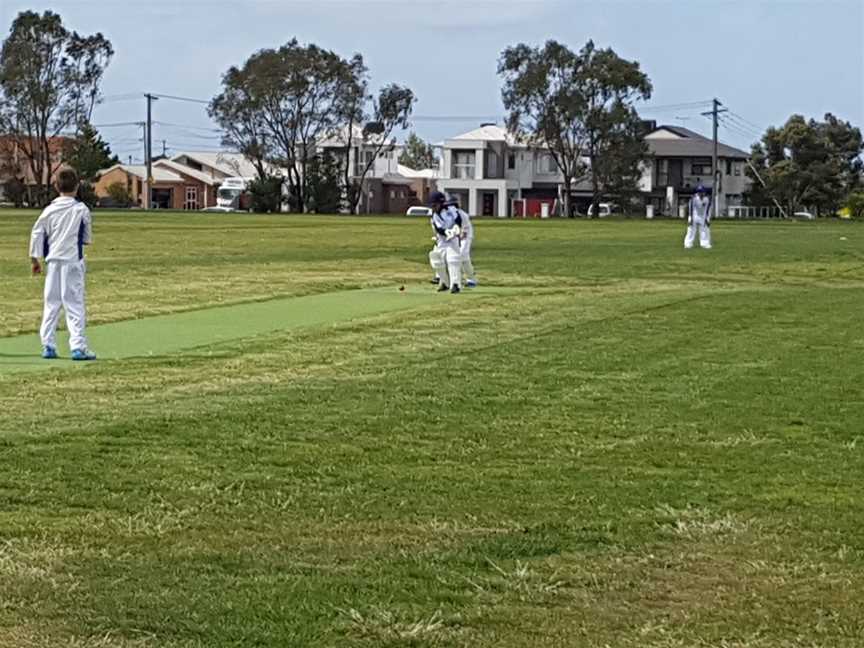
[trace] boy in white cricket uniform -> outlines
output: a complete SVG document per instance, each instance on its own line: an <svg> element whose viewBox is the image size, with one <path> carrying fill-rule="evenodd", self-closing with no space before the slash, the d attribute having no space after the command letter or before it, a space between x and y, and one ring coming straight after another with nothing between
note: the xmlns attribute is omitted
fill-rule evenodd
<svg viewBox="0 0 864 648"><path fill-rule="evenodd" d="M61 309L65 310L72 360L95 360L97 356L89 351L85 334L86 317L85 300L85 268L83 246L92 243L92 220L90 212L86 205L76 200L79 179L72 169L63 169L58 173L57 188L60 196L45 208L32 229L30 245L30 254L33 275L42 273L40 258L45 260L44 308L40 334L43 349L42 357L46 359L58 358L56 347L56 332Z"/></svg>
<svg viewBox="0 0 864 648"><path fill-rule="evenodd" d="M460 252L462 264L462 278L466 279L465 284L469 289L477 286L476 276L471 257L471 251L474 235L473 224L468 214L460 208L457 200L452 198L445 206L451 207L456 210L462 219L460 240ZM437 271L431 283L438 285L441 279ZM437 246L437 237L432 237L436 242Z"/></svg>
<svg viewBox="0 0 864 648"><path fill-rule="evenodd" d="M698 230L700 246L709 250L712 246L711 242L710 223L710 212L711 202L707 195L706 189L700 184L696 190L696 195L690 200L689 211L688 226L685 238L684 245L685 249L691 249L695 242Z"/></svg>
<svg viewBox="0 0 864 648"><path fill-rule="evenodd" d="M472 288L477 286L476 276L471 257L471 251L474 235L473 224L468 214L459 208L457 203L453 203L453 208L457 211L461 218L461 235L460 252L462 276L465 280L466 287Z"/></svg>
<svg viewBox="0 0 864 648"><path fill-rule="evenodd" d="M448 289L455 294L461 292L461 243L460 238L462 219L458 211L451 207L446 206L446 197L443 193L435 191L430 195L430 202L433 212L431 223L436 239L436 245L429 255L430 263L440 280L439 287L439 293Z"/></svg>

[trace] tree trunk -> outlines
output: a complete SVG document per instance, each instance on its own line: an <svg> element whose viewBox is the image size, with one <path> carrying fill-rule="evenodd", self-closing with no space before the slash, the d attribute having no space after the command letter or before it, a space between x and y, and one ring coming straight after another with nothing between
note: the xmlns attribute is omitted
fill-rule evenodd
<svg viewBox="0 0 864 648"><path fill-rule="evenodd" d="M568 218L572 218L573 216L570 209L570 198L571 198L569 189L572 179L571 177L564 176L564 188L562 192L562 200L563 216Z"/></svg>

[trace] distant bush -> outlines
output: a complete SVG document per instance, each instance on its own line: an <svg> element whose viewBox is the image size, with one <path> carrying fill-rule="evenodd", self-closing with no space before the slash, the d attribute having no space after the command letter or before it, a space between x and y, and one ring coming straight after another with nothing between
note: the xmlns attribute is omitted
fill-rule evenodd
<svg viewBox="0 0 864 648"><path fill-rule="evenodd" d="M338 164L331 154L316 155L310 162L307 168L307 185L308 189L307 202L307 208L310 212L321 213L335 213L340 210L341 192L338 177ZM354 195L349 195L349 203L353 205L356 201ZM350 194L357 190L354 186L349 189Z"/></svg>
<svg viewBox="0 0 864 648"><path fill-rule="evenodd" d="M125 184L119 182L111 184L107 188L108 195L114 207L127 208L131 206L132 202L132 198Z"/></svg>
<svg viewBox="0 0 864 648"><path fill-rule="evenodd" d="M281 211L283 179L278 177L267 177L253 180L250 184L249 189L251 196L251 206L253 212L260 213L275 213Z"/></svg>
<svg viewBox="0 0 864 648"><path fill-rule="evenodd" d="M79 186L77 197L78 199L92 209L96 207L99 199L92 185L86 181L82 181Z"/></svg>
<svg viewBox="0 0 864 648"><path fill-rule="evenodd" d="M27 188L23 181L18 178L13 177L3 185L5 199L13 204L17 208L23 207L27 198Z"/></svg>
<svg viewBox="0 0 864 648"><path fill-rule="evenodd" d="M846 206L849 210L852 218L860 219L864 219L864 192L859 191L849 195L846 202Z"/></svg>

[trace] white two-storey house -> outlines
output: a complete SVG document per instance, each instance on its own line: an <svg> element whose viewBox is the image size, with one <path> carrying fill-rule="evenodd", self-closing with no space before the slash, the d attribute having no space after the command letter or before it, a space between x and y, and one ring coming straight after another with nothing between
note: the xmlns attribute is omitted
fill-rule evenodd
<svg viewBox="0 0 864 648"><path fill-rule="evenodd" d="M503 127L487 123L474 130L446 140L441 144L438 189L458 198L461 205L475 215L506 217L519 213L536 213L541 202L558 208L565 189L562 175L549 151L541 147L531 147L519 141ZM640 188L645 206L651 205L655 214L677 215L700 183L710 189L713 185L711 167L712 141L692 131L670 126L656 127L648 121L646 139L650 155L644 162ZM721 212L728 206L740 204L749 182L744 170L747 153L721 143L718 157L721 173L719 196ZM591 186L586 177L570 186L571 208L580 213L586 213L592 198Z"/></svg>

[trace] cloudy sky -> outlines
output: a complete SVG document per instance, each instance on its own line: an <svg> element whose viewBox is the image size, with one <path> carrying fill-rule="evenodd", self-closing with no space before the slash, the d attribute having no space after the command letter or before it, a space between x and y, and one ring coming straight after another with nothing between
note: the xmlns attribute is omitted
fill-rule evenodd
<svg viewBox="0 0 864 648"><path fill-rule="evenodd" d="M97 125L141 121L144 117L143 91L207 100L218 91L222 73L259 49L277 46L294 37L326 47L346 56L358 51L365 56L374 84L397 82L410 86L418 94L415 128L421 136L434 141L469 130L482 120L501 119L500 86L495 67L502 48L520 42L539 44L551 37L578 49L589 39L641 63L656 89L644 116L707 133L710 125L697 106L664 108L718 98L733 111L722 131L722 140L747 148L755 131L784 121L792 112L821 117L827 110L864 127L864 0L323 0L309 1L287 0L52 0L0 0L0 23L5 31L18 11L54 9L69 27L83 33L102 31L117 50L102 87L107 101L96 110ZM217 149L220 140L207 119L203 104L162 99L155 106L154 150L161 151L163 139L169 152ZM101 128L123 160L142 158L141 130L134 125Z"/></svg>

